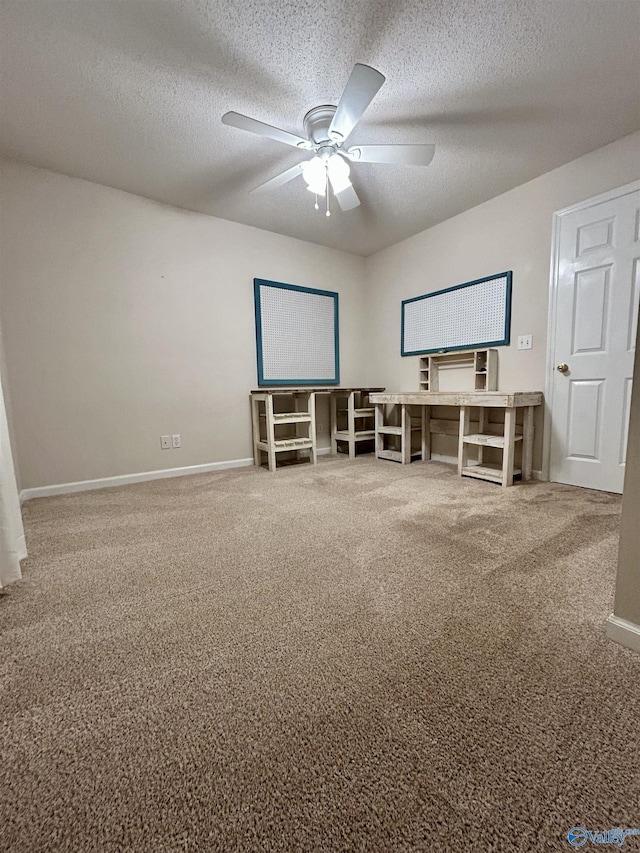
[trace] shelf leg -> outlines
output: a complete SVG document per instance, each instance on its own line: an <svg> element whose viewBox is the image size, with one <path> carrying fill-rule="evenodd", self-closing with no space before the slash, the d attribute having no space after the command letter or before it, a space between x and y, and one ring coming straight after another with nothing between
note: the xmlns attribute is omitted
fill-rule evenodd
<svg viewBox="0 0 640 853"><path fill-rule="evenodd" d="M349 459L351 460L355 459L356 454L355 447L356 444L355 439L355 392L351 391L348 396L347 404L348 420L348 441Z"/></svg>
<svg viewBox="0 0 640 853"><path fill-rule="evenodd" d="M525 481L531 480L532 474L532 466L533 444L534 428L533 424L534 416L534 406L526 406L524 413L522 460L522 480Z"/></svg>
<svg viewBox="0 0 640 853"><path fill-rule="evenodd" d="M507 487L513 485L514 467L515 445L516 408L505 408L504 440L502 476L502 486Z"/></svg>
<svg viewBox="0 0 640 853"><path fill-rule="evenodd" d="M332 392L330 395L330 402L331 440L330 438L331 454L336 455L338 451L336 435L337 429L337 392Z"/></svg>
<svg viewBox="0 0 640 853"><path fill-rule="evenodd" d="M460 406L460 413L459 443L458 454L458 474L462 477L462 470L468 465L468 446L464 441L464 437L469 434L470 428L470 406Z"/></svg>
<svg viewBox="0 0 640 853"><path fill-rule="evenodd" d="M252 423L253 443L253 448L254 464L259 467L261 462L260 455L260 451L258 447L258 442L260 438L259 406L259 402L252 397L251 402Z"/></svg>
<svg viewBox="0 0 640 853"><path fill-rule="evenodd" d="M268 454L268 467L271 472L276 470L275 434L274 414L273 405L273 398L271 394L267 394L265 403L266 421L267 436Z"/></svg>
<svg viewBox="0 0 640 853"><path fill-rule="evenodd" d="M384 425L383 404L375 404L375 451L376 459L379 459L379 453L384 450L384 441L383 434L379 431Z"/></svg>
<svg viewBox="0 0 640 853"><path fill-rule="evenodd" d="M485 407L478 407L478 417L479 425L478 430L479 434L483 434L485 427ZM484 449L482 445L478 445L477 450L477 456L478 464L482 466L484 459Z"/></svg>
<svg viewBox="0 0 640 853"><path fill-rule="evenodd" d="M431 441L430 428L431 410L430 406L421 406L421 432L422 454L422 461L428 461L431 456Z"/></svg>
<svg viewBox="0 0 640 853"><path fill-rule="evenodd" d="M402 430L401 441L401 464L405 465L411 463L411 415L409 411L409 407L405 404L401 404L401 426Z"/></svg>
<svg viewBox="0 0 640 853"><path fill-rule="evenodd" d="M311 452L311 461L315 466L317 463L317 449L316 432L315 393L311 392L308 396L308 410L311 417L309 425L309 434L312 443Z"/></svg>

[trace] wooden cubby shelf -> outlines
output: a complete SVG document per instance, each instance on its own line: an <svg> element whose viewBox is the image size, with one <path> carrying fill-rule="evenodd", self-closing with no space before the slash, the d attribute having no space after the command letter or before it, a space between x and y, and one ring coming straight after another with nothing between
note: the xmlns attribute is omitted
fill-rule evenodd
<svg viewBox="0 0 640 853"><path fill-rule="evenodd" d="M475 350L459 351L445 353L436 353L420 357L419 374L419 386L421 391L440 391L440 371L449 368L462 368L471 370L473 374L473 391L497 391L497 376L498 354L496 349L479 349Z"/></svg>

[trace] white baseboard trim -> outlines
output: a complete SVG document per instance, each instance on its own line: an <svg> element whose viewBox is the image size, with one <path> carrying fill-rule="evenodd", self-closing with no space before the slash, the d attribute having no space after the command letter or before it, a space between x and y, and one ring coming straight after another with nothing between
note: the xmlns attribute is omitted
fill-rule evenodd
<svg viewBox="0 0 640 853"><path fill-rule="evenodd" d="M176 468L144 472L126 475L120 475L92 480L81 481L24 489L20 493L19 498L21 504L31 499L120 486L159 479L177 477L210 472L239 467L248 467L254 464L253 458L240 459ZM453 464L457 464L457 457L433 454L431 460ZM317 448L317 455L331 455L331 446ZM532 471L533 479L542 479L540 471Z"/></svg>
<svg viewBox="0 0 640 853"><path fill-rule="evenodd" d="M611 614L607 619L605 623L605 632L610 639L632 650L640 653L640 626Z"/></svg>
<svg viewBox="0 0 640 853"><path fill-rule="evenodd" d="M175 468L129 474L96 479L25 489L20 492L20 503L36 498L45 497L125 485L154 480L218 471L231 468L251 466L255 463L253 458L240 459Z"/></svg>

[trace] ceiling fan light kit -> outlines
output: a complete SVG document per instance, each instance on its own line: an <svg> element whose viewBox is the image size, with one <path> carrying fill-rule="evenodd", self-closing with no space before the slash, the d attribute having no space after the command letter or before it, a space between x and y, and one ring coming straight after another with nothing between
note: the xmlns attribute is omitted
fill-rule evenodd
<svg viewBox="0 0 640 853"><path fill-rule="evenodd" d="M344 144L385 80L380 72L370 66L356 63L337 106L323 105L315 107L306 113L303 122L307 139L235 112L227 112L222 117L222 123L307 151L315 151L313 158L291 168L253 189L251 193L263 193L280 187L302 174L308 190L316 196L315 208L318 209L317 196L327 197L326 216L330 216L329 201L329 186L343 213L360 205L360 201L350 179L350 167L348 161L427 166L434 157L435 146L428 144L396 144L362 145L344 149Z"/></svg>
<svg viewBox="0 0 640 853"><path fill-rule="evenodd" d="M307 189L314 194L324 196L326 189L326 180L327 176L324 162L319 157L315 157L311 160L306 162L302 168L302 175L307 185Z"/></svg>

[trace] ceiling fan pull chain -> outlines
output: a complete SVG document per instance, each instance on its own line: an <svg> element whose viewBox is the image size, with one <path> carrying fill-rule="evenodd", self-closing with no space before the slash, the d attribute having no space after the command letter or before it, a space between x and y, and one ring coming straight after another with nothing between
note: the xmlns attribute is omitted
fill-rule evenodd
<svg viewBox="0 0 640 853"><path fill-rule="evenodd" d="M315 204L314 206L315 210L319 210L318 197L316 192L315 197Z"/></svg>
<svg viewBox="0 0 640 853"><path fill-rule="evenodd" d="M329 184L328 171L327 169L326 180L326 217L330 217L331 213L330 212L330 191Z"/></svg>

